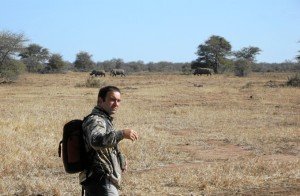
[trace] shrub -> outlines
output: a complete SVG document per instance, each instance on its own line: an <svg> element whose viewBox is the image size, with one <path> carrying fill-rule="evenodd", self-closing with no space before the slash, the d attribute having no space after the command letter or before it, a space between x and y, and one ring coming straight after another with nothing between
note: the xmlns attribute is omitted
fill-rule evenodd
<svg viewBox="0 0 300 196"><path fill-rule="evenodd" d="M241 76L239 77L247 76L251 71L251 62L245 59L239 59L234 62L234 72L236 76Z"/></svg>
<svg viewBox="0 0 300 196"><path fill-rule="evenodd" d="M294 75L293 77L289 78L287 82L287 86L300 87L300 75L298 74Z"/></svg>
<svg viewBox="0 0 300 196"><path fill-rule="evenodd" d="M94 88L99 88L101 86L101 82L99 78L98 80L96 77L89 77L86 82L85 86L87 87Z"/></svg>
<svg viewBox="0 0 300 196"><path fill-rule="evenodd" d="M10 61L6 61L1 65L0 66L0 79L4 81L13 81L17 80L19 75L25 72L26 68L25 64L22 63L22 62L15 60L8 60Z"/></svg>

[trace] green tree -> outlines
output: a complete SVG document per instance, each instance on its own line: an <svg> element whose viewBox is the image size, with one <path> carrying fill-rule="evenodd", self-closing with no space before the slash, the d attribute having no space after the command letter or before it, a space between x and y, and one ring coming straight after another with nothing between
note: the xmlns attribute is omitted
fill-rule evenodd
<svg viewBox="0 0 300 196"><path fill-rule="evenodd" d="M23 50L19 55L26 66L28 71L31 72L36 72L43 69L45 67L45 63L49 58L49 52L47 48L44 48L40 46L37 44L31 44Z"/></svg>
<svg viewBox="0 0 300 196"><path fill-rule="evenodd" d="M86 52L81 52L76 55L76 60L74 62L74 66L76 70L81 71L85 71L93 69L95 67L95 63L91 60L92 55L90 55Z"/></svg>
<svg viewBox="0 0 300 196"><path fill-rule="evenodd" d="M236 76L242 76L240 77L246 76L251 72L253 64L254 64L256 55L257 55L260 53L261 49L257 47L248 46L250 47L245 47L238 51L232 53L236 57L236 59L234 63L234 71Z"/></svg>
<svg viewBox="0 0 300 196"><path fill-rule="evenodd" d="M198 67L206 67L213 68L213 69L215 73L219 73L220 65L226 58L226 56L231 54L231 44L224 38L220 36L212 35L204 44L200 44L196 53L199 57L194 61L193 61L191 65L193 70L194 69Z"/></svg>
<svg viewBox="0 0 300 196"><path fill-rule="evenodd" d="M64 68L65 66L66 68L66 64L63 59L61 55L59 54L53 54L50 58L48 64L49 70L51 70L51 72L55 72L56 73L61 72Z"/></svg>
<svg viewBox="0 0 300 196"><path fill-rule="evenodd" d="M239 59L242 58L247 60L253 63L255 62L255 59L256 55L260 54L261 50L260 48L256 47L248 46L250 47L245 47L240 50L233 53L235 57Z"/></svg>
<svg viewBox="0 0 300 196"><path fill-rule="evenodd" d="M21 74L24 70L24 64L16 60L16 58L21 51L22 51L24 47L24 43L29 40L27 40L22 33L13 33L9 31L1 31L0 34L0 78L4 79L13 80L17 78L19 74Z"/></svg>

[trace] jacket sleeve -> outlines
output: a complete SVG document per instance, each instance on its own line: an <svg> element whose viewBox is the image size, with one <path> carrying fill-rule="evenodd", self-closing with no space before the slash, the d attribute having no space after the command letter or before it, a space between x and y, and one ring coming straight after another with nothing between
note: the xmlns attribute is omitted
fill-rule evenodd
<svg viewBox="0 0 300 196"><path fill-rule="evenodd" d="M96 150L103 148L109 147L113 147L117 145L119 141L123 139L123 132L120 130L117 131L113 129L112 124L107 120L103 118L96 115L95 116L91 116L88 120L87 118L86 124L85 124L88 142L90 146Z"/></svg>

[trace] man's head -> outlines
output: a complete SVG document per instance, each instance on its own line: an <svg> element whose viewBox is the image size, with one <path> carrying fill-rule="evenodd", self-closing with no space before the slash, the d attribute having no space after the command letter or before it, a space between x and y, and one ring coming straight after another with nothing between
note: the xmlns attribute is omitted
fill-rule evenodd
<svg viewBox="0 0 300 196"><path fill-rule="evenodd" d="M104 87L99 90L98 97L97 105L110 115L115 113L117 110L120 104L121 98L121 93L120 89L114 86L107 86L105 87Z"/></svg>

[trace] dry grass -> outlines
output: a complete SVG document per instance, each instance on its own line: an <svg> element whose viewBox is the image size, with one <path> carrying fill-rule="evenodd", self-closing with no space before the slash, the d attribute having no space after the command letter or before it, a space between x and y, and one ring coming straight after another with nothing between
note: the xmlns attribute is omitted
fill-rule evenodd
<svg viewBox="0 0 300 196"><path fill-rule="evenodd" d="M120 193L124 195L300 195L300 169L299 159L300 151L300 89L283 86L290 74L255 74L245 78L241 78L225 75L203 76L199 77L175 74L147 74L131 75L125 78L116 78L108 77L99 79L102 85L118 85L123 92L121 109L115 117L115 125L120 128L131 127L139 132L141 138L136 142L122 141L121 147L127 155L130 162L130 170L124 174L124 186ZM17 83L0 86L0 135L1 161L0 174L1 178L0 195L79 195L81 190L76 175L66 174L57 153L57 147L62 135L62 126L68 121L75 118L82 118L87 115L95 104L98 88L84 88L88 77L88 73L69 73L58 75L39 75L29 74L23 75Z"/></svg>

